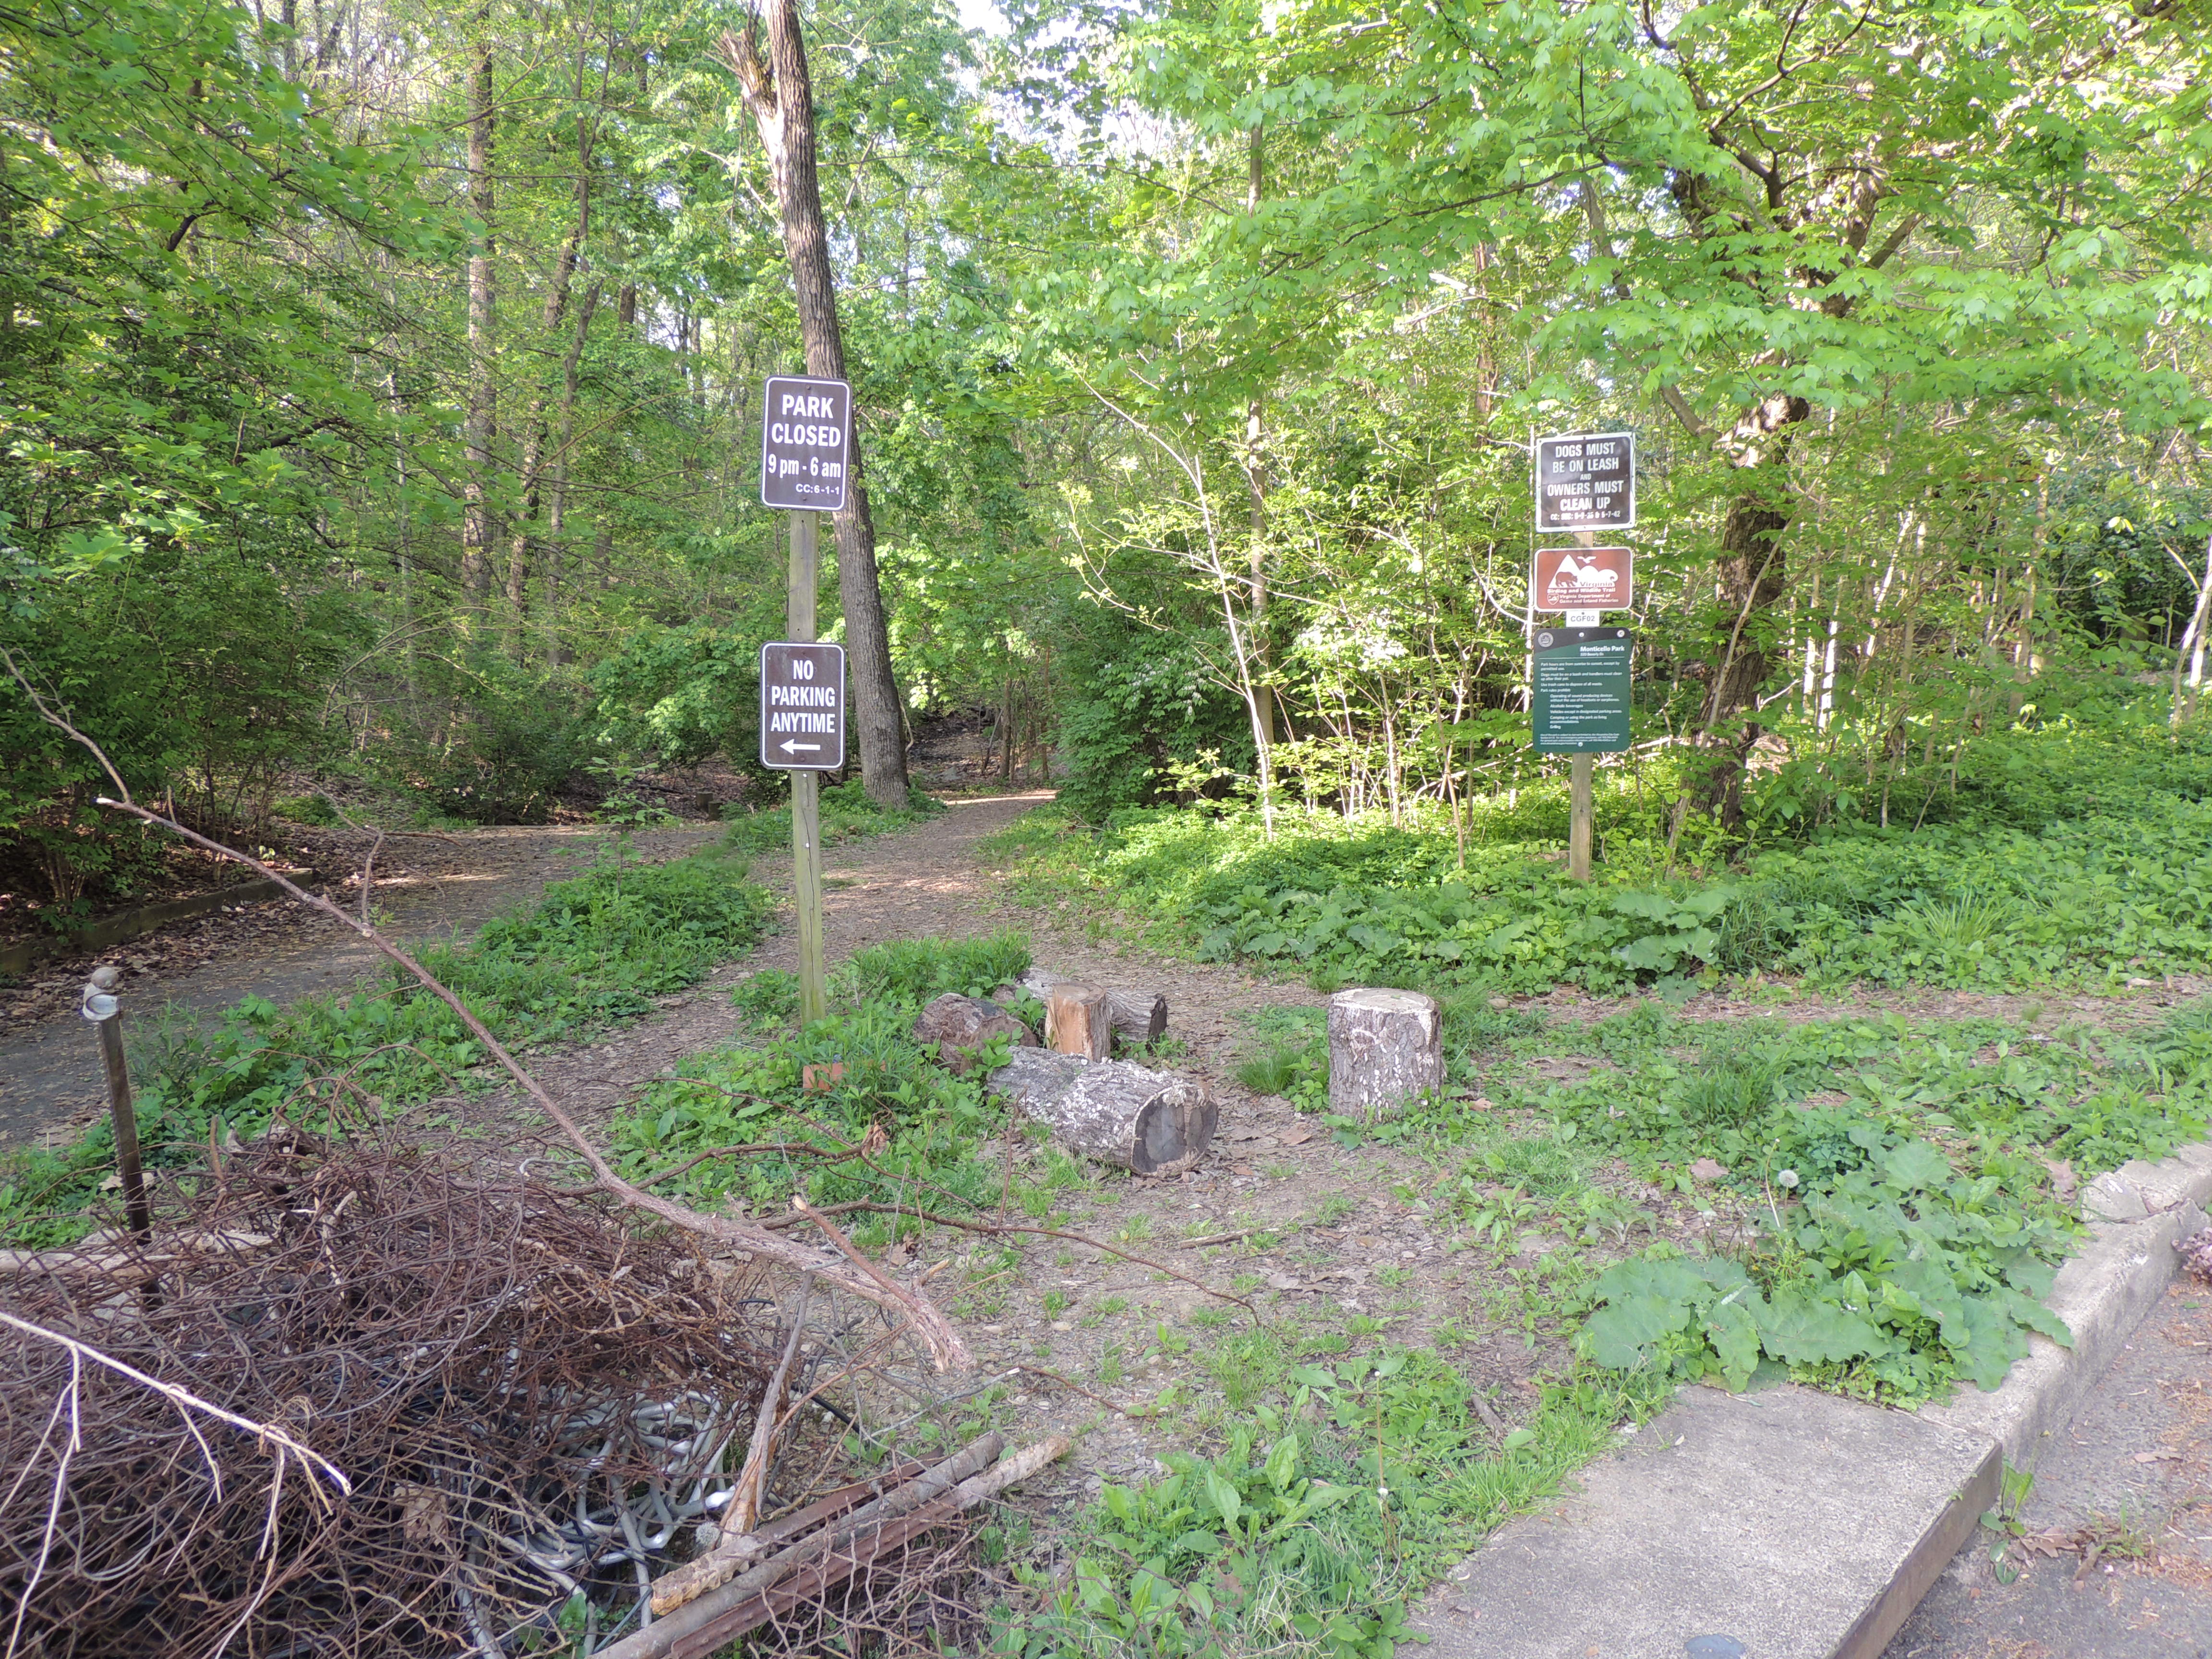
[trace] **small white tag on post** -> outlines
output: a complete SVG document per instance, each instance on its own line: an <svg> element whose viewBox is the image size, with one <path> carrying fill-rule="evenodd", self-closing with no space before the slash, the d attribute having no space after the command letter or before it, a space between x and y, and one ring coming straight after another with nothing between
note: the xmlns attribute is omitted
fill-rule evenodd
<svg viewBox="0 0 2212 1659"><path fill-rule="evenodd" d="M1571 610L1565 612L1565 625L1568 627L1596 627L1601 625L1601 611L1595 610Z"/></svg>

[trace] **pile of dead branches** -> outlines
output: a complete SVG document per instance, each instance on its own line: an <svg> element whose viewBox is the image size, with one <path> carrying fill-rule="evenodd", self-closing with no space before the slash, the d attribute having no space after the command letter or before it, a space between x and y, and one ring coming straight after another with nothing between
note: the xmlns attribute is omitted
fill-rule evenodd
<svg viewBox="0 0 2212 1659"><path fill-rule="evenodd" d="M9 1260L0 1275L0 1655L322 1656L526 1651L579 1592L602 1608L640 1600L652 1577L691 1558L729 1500L786 1334L754 1272L708 1261L691 1236L627 1230L597 1201L527 1183L496 1186L390 1150L276 1139L224 1157L140 1239L109 1233L76 1249Z"/></svg>

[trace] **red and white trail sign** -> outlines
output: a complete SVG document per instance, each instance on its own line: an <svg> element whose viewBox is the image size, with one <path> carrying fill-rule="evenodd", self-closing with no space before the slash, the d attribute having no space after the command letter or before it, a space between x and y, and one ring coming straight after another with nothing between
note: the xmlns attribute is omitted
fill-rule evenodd
<svg viewBox="0 0 2212 1659"><path fill-rule="evenodd" d="M1625 547L1571 547L1540 550L1535 553L1531 589L1532 609L1541 611L1621 610L1633 607L1633 550Z"/></svg>

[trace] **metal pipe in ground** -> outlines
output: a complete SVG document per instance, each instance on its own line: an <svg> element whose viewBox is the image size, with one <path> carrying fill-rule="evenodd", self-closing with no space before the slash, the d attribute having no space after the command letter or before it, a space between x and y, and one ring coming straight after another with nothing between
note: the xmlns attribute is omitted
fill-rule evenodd
<svg viewBox="0 0 2212 1659"><path fill-rule="evenodd" d="M81 996L81 1014L97 1031L108 1091L111 1120L128 1223L131 1231L142 1238L150 1235L150 1207L144 1187L133 1101L122 1039L119 998L114 994L121 975L114 967L94 969Z"/></svg>

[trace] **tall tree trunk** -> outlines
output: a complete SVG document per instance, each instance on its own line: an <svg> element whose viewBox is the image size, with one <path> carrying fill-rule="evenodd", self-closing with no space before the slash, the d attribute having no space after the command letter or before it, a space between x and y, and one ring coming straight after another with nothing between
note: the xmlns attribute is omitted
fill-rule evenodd
<svg viewBox="0 0 2212 1659"><path fill-rule="evenodd" d="M767 150L778 198L787 259L791 265L808 372L821 378L848 378L816 170L815 112L796 0L768 0L769 62L760 59L755 21L741 34L726 32L720 40L721 54L737 76ZM836 516L839 581L864 781L870 799L886 807L904 807L908 789L899 696L893 676L876 560L873 526L865 485L857 406L848 477L848 507Z"/></svg>
<svg viewBox="0 0 2212 1659"><path fill-rule="evenodd" d="M527 586L543 487L547 441L546 396L542 386L534 397L526 424L521 465L522 501L511 537L506 586L508 606L506 623L508 653L519 662L521 658ZM576 214L559 252L544 301L541 325L548 339L564 320L574 276L590 226L591 198L589 171L593 137L592 127L580 116L577 120ZM574 350L564 355L564 420L572 410L575 386L574 362L583 340L580 331ZM576 71L580 95L584 66L580 59Z"/></svg>
<svg viewBox="0 0 2212 1659"><path fill-rule="evenodd" d="M601 296L601 285L595 282L590 286L578 307L572 341L563 358L562 395L557 430L547 483L546 538L544 562L544 605L549 663L557 665L567 659L559 635L559 604L564 544L567 489L579 386L580 357Z"/></svg>
<svg viewBox="0 0 2212 1659"><path fill-rule="evenodd" d="M462 576L467 608L481 613L489 592L491 551L497 540L493 506L494 453L497 434L496 386L492 360L495 344L494 131L491 9L488 3L476 14L477 36L468 104L467 166L472 225L472 245L468 264L467 342L469 383L465 423L466 471L463 487Z"/></svg>
<svg viewBox="0 0 2212 1659"><path fill-rule="evenodd" d="M1265 432L1262 399L1256 395L1249 401L1246 470L1250 497L1250 548L1251 627L1256 676L1264 689L1258 701L1257 736L1261 744L1270 749L1276 741L1267 613L1269 592L1266 558L1266 495L1268 481L1263 449ZM1256 216L1262 198L1265 172L1264 125L1255 125L1250 131L1247 216Z"/></svg>
<svg viewBox="0 0 2212 1659"><path fill-rule="evenodd" d="M1776 393L1747 413L1730 434L1742 481L1723 520L1720 539L1719 586L1723 604L1734 612L1732 626L1719 660L1712 668L1701 741L1716 749L1718 757L1699 787L1702 804L1730 829L1741 820L1741 781L1745 764L1762 731L1756 717L1758 691L1774 665L1768 647L1768 615L1789 593L1787 556L1782 540L1794 517L1788 468L1794 432L1810 416L1810 404L1802 398ZM1738 720L1748 709L1753 717Z"/></svg>

